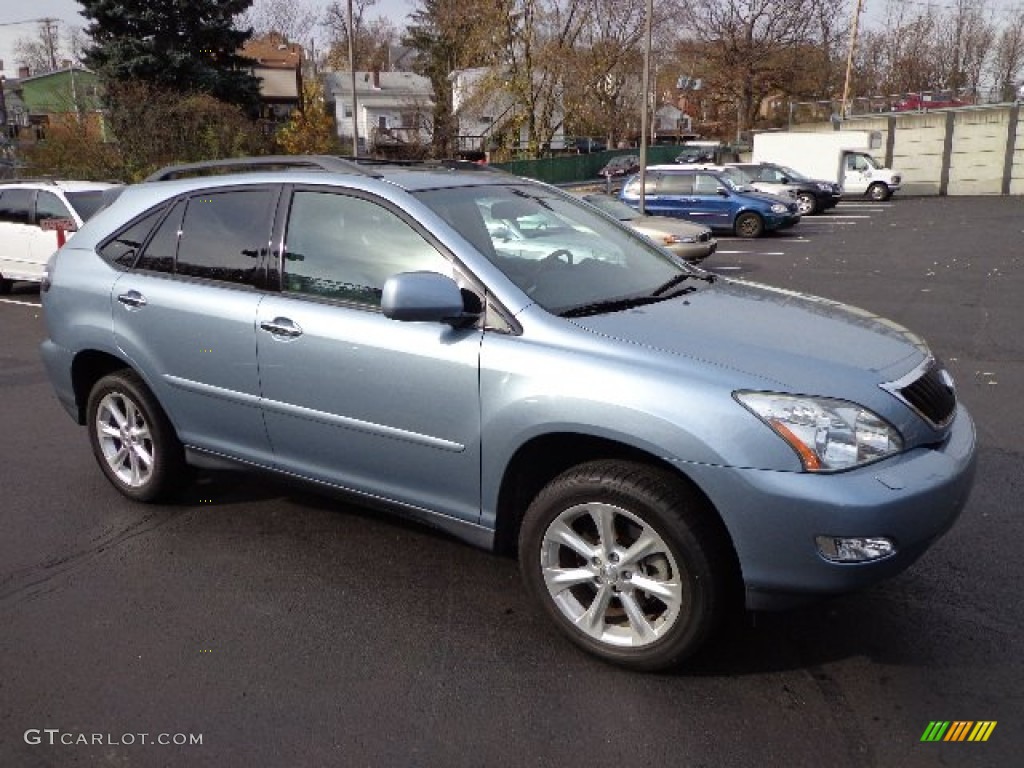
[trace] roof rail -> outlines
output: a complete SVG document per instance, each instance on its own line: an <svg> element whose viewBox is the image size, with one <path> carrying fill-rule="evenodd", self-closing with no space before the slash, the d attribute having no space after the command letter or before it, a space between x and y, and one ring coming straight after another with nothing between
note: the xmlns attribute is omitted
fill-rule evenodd
<svg viewBox="0 0 1024 768"><path fill-rule="evenodd" d="M307 169L346 173L353 173L370 176L377 175L362 166L359 160L327 155L268 155L270 156L241 157L166 166L145 178L143 182L164 181L191 175L214 175L219 172L295 169ZM372 159L366 164L373 164Z"/></svg>

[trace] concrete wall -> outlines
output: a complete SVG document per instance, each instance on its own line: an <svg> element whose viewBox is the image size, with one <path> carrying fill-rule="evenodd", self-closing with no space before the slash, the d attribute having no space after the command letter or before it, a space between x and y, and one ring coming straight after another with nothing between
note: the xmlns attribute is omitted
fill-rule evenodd
<svg viewBox="0 0 1024 768"><path fill-rule="evenodd" d="M907 116L897 122L891 167L901 172L903 179L901 192L905 194L922 195L938 194L942 171L945 134L946 114L941 111Z"/></svg>
<svg viewBox="0 0 1024 768"><path fill-rule="evenodd" d="M840 130L872 130L882 133L882 149L874 153L878 159L903 174L902 194L919 195L1024 195L1024 105L1017 103L911 113L876 115L850 118L839 125ZM799 131L815 132L836 130L831 122L800 126Z"/></svg>

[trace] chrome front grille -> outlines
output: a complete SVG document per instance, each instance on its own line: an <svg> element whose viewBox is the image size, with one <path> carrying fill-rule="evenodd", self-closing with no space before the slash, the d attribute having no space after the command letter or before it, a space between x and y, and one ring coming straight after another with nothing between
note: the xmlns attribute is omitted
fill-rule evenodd
<svg viewBox="0 0 1024 768"><path fill-rule="evenodd" d="M909 376L884 387L906 403L930 423L936 426L945 426L953 417L957 402L952 377L937 361L930 360L922 372L920 368Z"/></svg>

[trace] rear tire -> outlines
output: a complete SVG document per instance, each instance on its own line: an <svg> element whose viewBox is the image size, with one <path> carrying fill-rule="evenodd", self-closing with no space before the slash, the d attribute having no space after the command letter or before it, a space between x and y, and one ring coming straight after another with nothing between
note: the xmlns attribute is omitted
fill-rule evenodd
<svg viewBox="0 0 1024 768"><path fill-rule="evenodd" d="M520 533L519 547L520 567L528 589L563 633L579 646L602 659L637 670L652 671L674 667L697 650L717 629L731 601L735 558L713 511L684 480L663 469L625 461L592 461L566 471L541 491L527 510Z"/></svg>
<svg viewBox="0 0 1024 768"><path fill-rule="evenodd" d="M762 219L758 214L750 212L746 212L740 214L735 221L734 228L735 234L739 237L751 239L759 237L764 233L764 223Z"/></svg>
<svg viewBox="0 0 1024 768"><path fill-rule="evenodd" d="M883 201L888 200L891 196L891 192L888 186L882 183L874 183L867 189L867 196L874 201Z"/></svg>
<svg viewBox="0 0 1024 768"><path fill-rule="evenodd" d="M149 389L134 371L123 370L101 378L91 390L87 407L87 418L90 443L100 468L118 491L135 501L154 502L169 497L179 486L185 475L184 451L168 419Z"/></svg>
<svg viewBox="0 0 1024 768"><path fill-rule="evenodd" d="M13 286L13 281L4 278L0 274L0 295L6 295L11 293Z"/></svg>

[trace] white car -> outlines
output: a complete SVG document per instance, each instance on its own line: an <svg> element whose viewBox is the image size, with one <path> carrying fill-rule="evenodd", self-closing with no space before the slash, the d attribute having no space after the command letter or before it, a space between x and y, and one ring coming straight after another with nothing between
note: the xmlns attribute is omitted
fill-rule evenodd
<svg viewBox="0 0 1024 768"><path fill-rule="evenodd" d="M23 180L0 183L0 293L8 293L15 281L41 282L48 259L61 244L103 205L104 191L119 186L111 183L84 181Z"/></svg>

